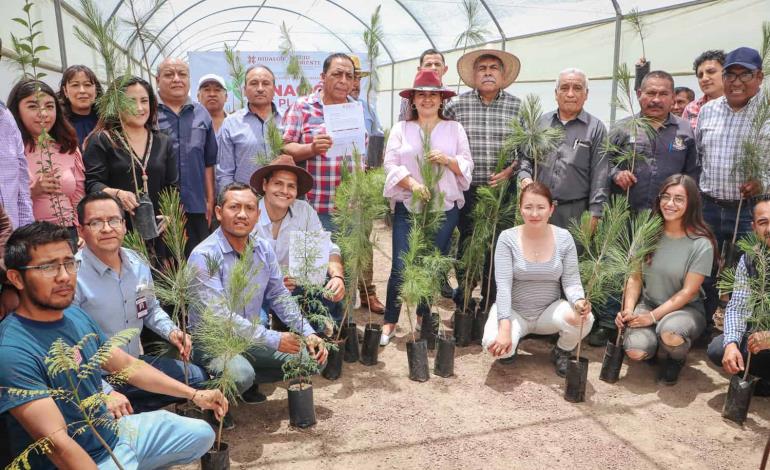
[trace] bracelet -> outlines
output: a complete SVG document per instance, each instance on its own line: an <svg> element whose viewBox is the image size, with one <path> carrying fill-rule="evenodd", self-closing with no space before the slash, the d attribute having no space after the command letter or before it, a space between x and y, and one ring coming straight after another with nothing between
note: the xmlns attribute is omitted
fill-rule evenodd
<svg viewBox="0 0 770 470"><path fill-rule="evenodd" d="M650 312L648 312L651 317L653 321L653 324L657 324L658 321L657 320L655 316L653 314L651 310Z"/></svg>
<svg viewBox="0 0 770 470"><path fill-rule="evenodd" d="M334 275L330 277L330 279L337 278L338 278L344 282L344 277L339 275Z"/></svg>
<svg viewBox="0 0 770 470"><path fill-rule="evenodd" d="M117 189L115 194L115 198L120 199L119 196L119 194L121 190Z"/></svg>
<svg viewBox="0 0 770 470"><path fill-rule="evenodd" d="M192 402L194 402L196 396L199 391L199 390L196 389L195 388L194 393L191 399L189 400Z"/></svg>

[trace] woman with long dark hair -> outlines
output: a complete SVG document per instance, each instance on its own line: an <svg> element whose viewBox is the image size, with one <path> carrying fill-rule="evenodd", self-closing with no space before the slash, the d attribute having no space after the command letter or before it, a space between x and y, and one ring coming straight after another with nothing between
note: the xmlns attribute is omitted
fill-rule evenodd
<svg viewBox="0 0 770 470"><path fill-rule="evenodd" d="M654 212L663 218L663 233L651 259L643 265L642 272L632 276L626 286L624 304L615 321L618 328L627 328L624 343L626 354L631 360L643 360L655 358L660 362L658 381L669 386L676 383L692 343L705 329L706 319L701 286L705 278L710 275L715 261L716 246L715 237L702 218L702 203L696 182L689 176L675 173L664 181L655 202Z"/></svg>
<svg viewBox="0 0 770 470"><path fill-rule="evenodd" d="M53 90L43 82L30 79L24 79L17 83L11 91L8 100L8 107L13 115L21 133L30 177L30 192L35 220L51 222L68 228L76 241L77 239L75 207L85 194L85 180L84 167L74 130L64 117L61 107ZM48 138L40 138L45 133Z"/></svg>
<svg viewBox="0 0 770 470"><path fill-rule="evenodd" d="M88 67L84 65L71 65L63 73L57 96L62 106L65 116L75 129L79 146L82 151L84 141L95 127L98 121L98 116L96 106L96 100L102 96L102 87L94 72Z"/></svg>
<svg viewBox="0 0 770 470"><path fill-rule="evenodd" d="M84 157L86 172L86 185L88 192L103 191L119 199L125 209L132 215L139 204L140 195L147 193L156 213L159 209L158 200L160 192L165 188L176 185L178 181L177 163L168 137L156 129L157 111L157 100L151 85L142 78L134 77L129 79L118 78L110 87L120 87L132 104L131 108L113 116L101 116L91 136L87 139Z"/></svg>

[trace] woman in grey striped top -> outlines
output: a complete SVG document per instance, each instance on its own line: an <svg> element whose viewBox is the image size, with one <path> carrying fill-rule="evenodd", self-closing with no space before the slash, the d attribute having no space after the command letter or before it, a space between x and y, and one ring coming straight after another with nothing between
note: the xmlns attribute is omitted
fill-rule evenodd
<svg viewBox="0 0 770 470"><path fill-rule="evenodd" d="M559 339L551 354L557 375L565 376L570 354L580 340L580 321L584 322L583 337L590 331L594 320L589 302L585 299L579 273L577 255L574 240L568 231L547 223L555 208L549 189L540 182L528 184L522 191L520 199L520 208L525 224L502 231L498 239L494 262L497 287L496 303L492 308L485 327L482 343L484 349L504 363L510 363L515 356L518 341L527 334L548 334L559 333ZM563 290L567 300L560 298Z"/></svg>

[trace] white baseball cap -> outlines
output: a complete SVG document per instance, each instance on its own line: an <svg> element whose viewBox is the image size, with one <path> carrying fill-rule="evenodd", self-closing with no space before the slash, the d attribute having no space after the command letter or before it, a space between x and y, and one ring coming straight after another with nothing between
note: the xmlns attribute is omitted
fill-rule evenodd
<svg viewBox="0 0 770 470"><path fill-rule="evenodd" d="M199 89L209 82L214 82L220 85L224 89L226 89L226 85L225 81L221 76L214 74L206 74L199 79L198 85L198 89Z"/></svg>

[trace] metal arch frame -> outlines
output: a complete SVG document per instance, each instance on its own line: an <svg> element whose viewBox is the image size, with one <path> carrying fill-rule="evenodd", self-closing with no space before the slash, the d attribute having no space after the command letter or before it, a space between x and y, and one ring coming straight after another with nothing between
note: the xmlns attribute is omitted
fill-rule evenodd
<svg viewBox="0 0 770 470"><path fill-rule="evenodd" d="M187 44L190 48L190 50L199 50L201 46L195 46L195 44L202 42L211 40L218 37L228 35L239 33L243 31L240 29L233 30L223 31L214 32L210 34L196 39ZM219 43L223 42L220 38ZM243 21L249 21L247 20L240 20Z"/></svg>
<svg viewBox="0 0 770 470"><path fill-rule="evenodd" d="M321 23L297 11L285 8L272 6L264 6L263 8L283 11L295 14L320 26L331 34L346 47L348 51L353 52L353 50L348 43L341 38L341 37ZM156 38L160 36L176 19L196 6L209 0L199 0L198 2L192 5L174 17L156 34ZM222 12L248 8L253 8L253 5L243 5L241 6L231 7L219 10L208 14L207 16L199 18L192 23L196 23L211 16ZM155 44L158 49L158 52L152 62L153 65L170 41L165 41L162 47L157 44ZM152 41L150 45L154 44L156 41ZM144 53L142 57L144 58Z"/></svg>
<svg viewBox="0 0 770 470"><path fill-rule="evenodd" d="M501 39L501 47L504 52L506 49L506 42L505 35L500 24L485 0L478 0L485 9L491 18L497 29L500 35Z"/></svg>
<svg viewBox="0 0 770 470"><path fill-rule="evenodd" d="M234 20L222 22L215 25L216 26L222 26L228 24L235 23L248 22L251 20L240 19L242 20ZM169 57L178 50L185 42L180 41L176 46L168 52ZM176 38L179 34L187 29L197 23L197 21L187 25L186 27L176 33L168 42ZM274 25L275 23L263 20L256 20L256 22ZM159 57L156 55L152 63ZM213 15L209 15L208 18ZM160 51L160 48L157 49Z"/></svg>
<svg viewBox="0 0 770 470"><path fill-rule="evenodd" d="M261 5L257 8L257 10L254 14L251 19L247 24L242 31L240 36L236 41L233 47L235 49L248 29L250 25L256 18L256 17L260 12L265 4L267 0L263 0Z"/></svg>
<svg viewBox="0 0 770 470"><path fill-rule="evenodd" d="M408 14L423 33L430 44L432 49L438 50L436 45L427 31L415 16L402 2L401 0L394 0L396 4L397 4Z"/></svg>
<svg viewBox="0 0 770 470"><path fill-rule="evenodd" d="M356 15L346 8L340 5L332 0L326 0L327 2L341 9L347 13L360 23L366 28L368 29L369 25ZM378 42L383 45L383 47L389 58L393 61L394 59L393 55L392 55L387 46L381 38Z"/></svg>

